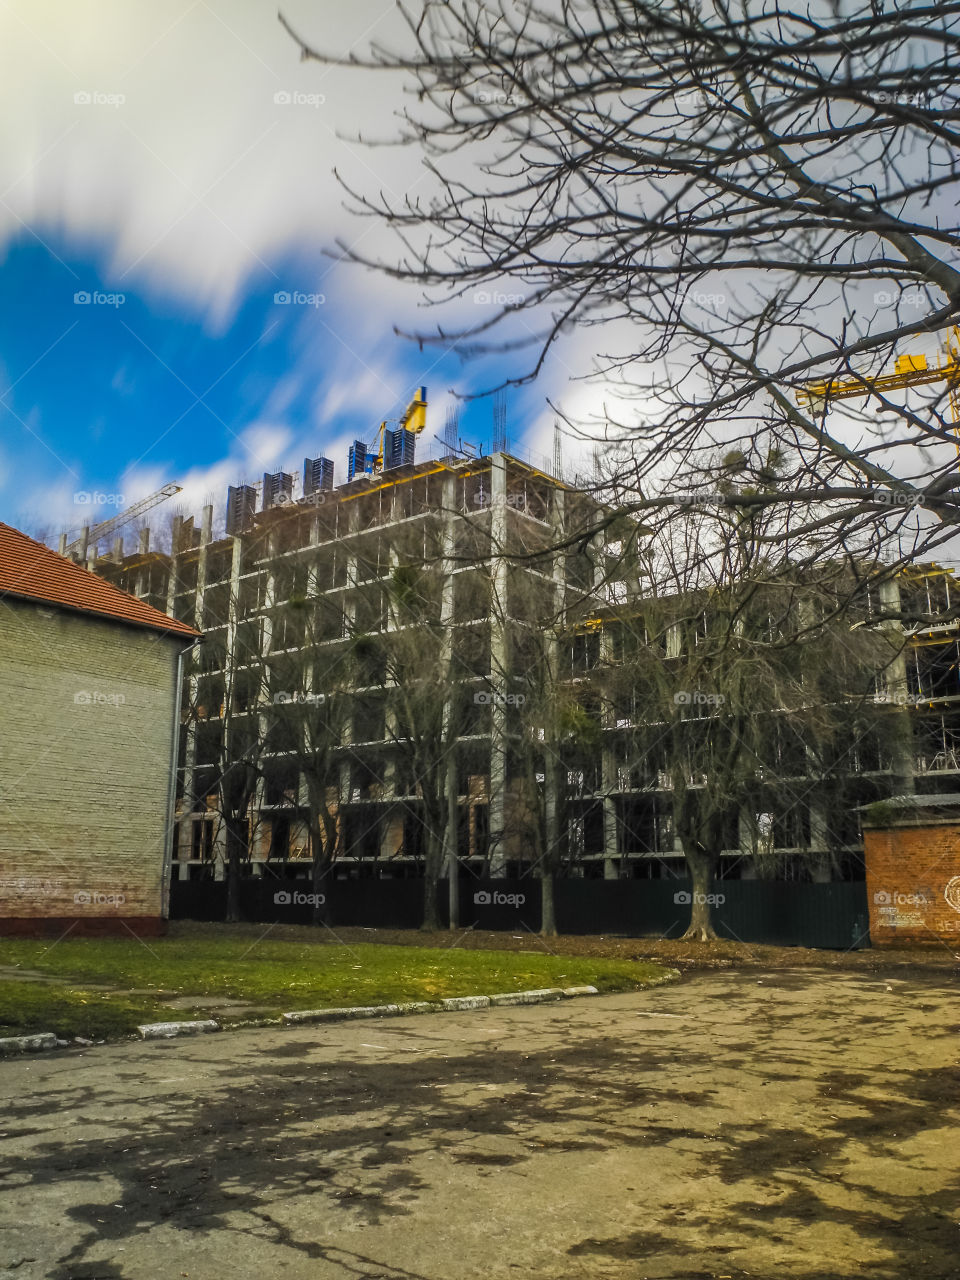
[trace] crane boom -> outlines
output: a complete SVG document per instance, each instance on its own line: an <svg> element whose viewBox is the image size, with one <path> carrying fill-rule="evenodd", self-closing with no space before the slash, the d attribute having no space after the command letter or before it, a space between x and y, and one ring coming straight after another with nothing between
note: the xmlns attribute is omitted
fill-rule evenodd
<svg viewBox="0 0 960 1280"><path fill-rule="evenodd" d="M181 491L183 487L173 483L168 483L123 511L89 529L87 541L88 546L94 545L126 523ZM81 549L83 542L82 537L75 540L66 547L67 556Z"/></svg>
<svg viewBox="0 0 960 1280"><path fill-rule="evenodd" d="M960 329L953 327L953 341L947 340L943 361L929 368L926 355L901 355L896 360L893 373L880 375L874 378L855 376L849 379L830 379L811 382L797 393L798 402L815 408L819 405L827 406L831 400L857 398L900 388L946 382L953 421L960 422Z"/></svg>

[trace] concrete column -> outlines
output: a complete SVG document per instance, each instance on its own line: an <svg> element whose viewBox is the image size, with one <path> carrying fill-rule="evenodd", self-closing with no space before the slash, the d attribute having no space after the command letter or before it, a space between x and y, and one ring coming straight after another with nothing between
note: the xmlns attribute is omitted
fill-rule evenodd
<svg viewBox="0 0 960 1280"><path fill-rule="evenodd" d="M444 851L448 882L449 921L451 929L459 923L459 851L458 846L459 806L457 756L458 725L454 723L454 699L456 692L451 678L453 666L454 602L454 580L456 478L451 472L442 478L441 591L441 668L446 674L447 695L444 704L442 741L447 754L446 786L447 790L446 821L444 831Z"/></svg>
<svg viewBox="0 0 960 1280"><path fill-rule="evenodd" d="M347 635L351 635L356 617L356 603L351 591L357 580L357 541L355 536L349 536L345 544L347 551L346 589L342 599ZM359 525L359 511L357 502L351 502L345 506L341 503L338 512L338 534L340 530L339 521L345 521L347 535L356 535ZM351 758L346 750L340 764L340 794L347 803L352 802ZM343 746L348 748L354 739L354 728L352 717L348 716L343 728ZM345 845L346 837L342 832L341 838Z"/></svg>
<svg viewBox="0 0 960 1280"><path fill-rule="evenodd" d="M195 717L189 714L189 709L196 706L199 692L199 677L196 671L196 655L192 650L187 656L184 683L185 701L182 729L185 745L183 780L183 807L181 811L178 862L190 859L190 839L192 832L192 809L197 800L196 789L197 725ZM206 587L207 550L212 522L212 506L204 507L204 527L198 561L197 580L194 608L194 625L202 631L204 613L203 600ZM145 529L140 534L140 548L149 543L149 531Z"/></svg>
<svg viewBox="0 0 960 1280"><path fill-rule="evenodd" d="M136 593L141 599L147 594L149 581L149 565L142 564L137 570L136 581ZM145 557L149 554L150 542L150 531L148 526L140 530L138 541L138 556Z"/></svg>
<svg viewBox="0 0 960 1280"><path fill-rule="evenodd" d="M171 555L167 589L166 612L168 616L174 616L176 591L178 575L179 547L183 517L175 516L172 521L171 536Z"/></svg>
<svg viewBox="0 0 960 1280"><path fill-rule="evenodd" d="M680 657L682 647L680 629L676 624L671 624L667 630L666 641L666 655L667 659L674 659Z"/></svg>
<svg viewBox="0 0 960 1280"><path fill-rule="evenodd" d="M507 550L507 477L505 454L498 453L491 460L491 579L492 591L490 624L491 632L491 689L494 694L491 722L489 805L489 862L491 877L503 876L506 869L506 764L507 760L505 711L507 651L507 562L503 553Z"/></svg>
<svg viewBox="0 0 960 1280"><path fill-rule="evenodd" d="M204 620L204 599L207 582L208 558L208 548L212 538L212 519L213 507L208 505L203 510L203 519L197 565L197 578L194 609L194 624L199 630L203 630Z"/></svg>
<svg viewBox="0 0 960 1280"><path fill-rule="evenodd" d="M561 759L551 759L551 749L555 750L559 758L559 744L545 742L545 861L548 867L555 865L564 837L564 827L568 826L565 801L568 788L565 768ZM560 671L560 645L556 628L551 628L545 635L545 656L547 669L543 676L549 683L548 696L559 683ZM566 593L565 570L565 551L559 550L552 556L552 604L556 616L562 618ZM550 516L552 540L559 544L565 528L565 493L563 489L553 488Z"/></svg>
<svg viewBox="0 0 960 1280"><path fill-rule="evenodd" d="M181 705L181 731L184 741L184 764L182 776L182 796L180 802L178 849L178 862L188 861L191 857L192 835L192 812L197 799L195 792L196 788L197 727L195 716L189 710L197 705L199 679L195 671L190 669L194 664L194 655L192 651L186 657L187 668L184 674L183 687L183 701Z"/></svg>
<svg viewBox="0 0 960 1280"><path fill-rule="evenodd" d="M884 630L894 633L892 638L899 647L897 655L887 671L887 689L895 705L890 714L890 731L889 742L894 791L901 794L913 794L915 790L915 771L916 767L912 712L907 702L908 688L906 665L906 647L904 642L902 621L892 619L881 624ZM883 613L899 613L901 608L900 582L894 578L880 584L880 603Z"/></svg>
<svg viewBox="0 0 960 1280"><path fill-rule="evenodd" d="M267 545L267 560L268 564L264 598L264 611L262 619L258 704L267 699L269 694L269 665L267 660L272 650L275 624L271 610L276 602L276 578L274 562L276 551L276 535L271 532ZM267 828L263 813L266 800L266 781L262 774L257 779L251 805L251 812L255 815L258 828L254 841L256 848L251 850L251 862L255 853L265 859L269 850L271 835ZM267 714L258 712L258 740L261 744L266 741L269 729L269 718ZM269 822L272 828L272 814Z"/></svg>
<svg viewBox="0 0 960 1280"><path fill-rule="evenodd" d="M225 711L223 727L225 752L229 753L229 737L232 733L234 709L234 695L238 657L237 648L237 635L239 620L239 596L243 546L243 534L233 537L224 652L224 693ZM226 837L225 825L221 814L214 840L215 877L219 880L225 879Z"/></svg>
<svg viewBox="0 0 960 1280"><path fill-rule="evenodd" d="M604 879L618 879L623 859L618 847L617 803L616 798L621 792L619 772L616 756L610 745L609 731L615 726L615 716L611 707L606 703L603 712L603 740L601 748L601 770L604 871ZM602 663L607 666L612 660L612 646L610 632L604 628L600 631L600 654Z"/></svg>
<svg viewBox="0 0 960 1280"><path fill-rule="evenodd" d="M738 844L741 862L741 878L753 880L758 878L757 873L756 859L754 853L753 818L749 809L742 805L738 813Z"/></svg>

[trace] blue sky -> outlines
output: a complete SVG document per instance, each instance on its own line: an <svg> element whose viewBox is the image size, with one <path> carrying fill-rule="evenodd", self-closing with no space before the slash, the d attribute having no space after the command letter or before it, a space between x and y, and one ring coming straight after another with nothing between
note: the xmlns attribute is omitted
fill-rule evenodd
<svg viewBox="0 0 960 1280"><path fill-rule="evenodd" d="M7 100L0 137L0 518L47 537L77 528L90 510L75 502L76 493L98 493L104 506L128 504L170 480L183 485L182 508L192 514L208 499L222 505L227 484L256 479L266 469L299 469L305 454L328 453L344 480L347 446L357 436L371 440L381 419L397 414L421 382L429 392L428 443L441 432L451 394L489 386L510 366L461 363L456 354L417 346L392 332L428 323L417 292L328 256L338 237L369 252L387 251L380 229L345 212L332 167L353 183L397 199L422 177L419 156L405 149L368 149L340 136L346 130L390 134L399 86L387 78L299 63L297 49L277 23L275 6L256 0L182 0L167 7L125 0L49 10L13 0L0 17ZM396 33L394 6L360 0L347 12L333 5L294 0L284 11L308 37L345 50ZM557 364L547 378L509 398L510 439L540 455L549 450L552 414L545 400L569 384L569 370ZM487 399L462 406L461 435L482 446L491 444L492 408ZM459 312L472 321L486 304L467 298ZM278 292L306 299L277 304Z"/></svg>
<svg viewBox="0 0 960 1280"><path fill-rule="evenodd" d="M353 270L318 256L315 263L277 264L277 274L257 271L246 282L228 326L211 332L202 309L113 278L94 252L79 254L48 240L43 245L26 234L9 244L0 270L8 305L0 313L0 340L5 378L3 402L4 518L42 518L44 512L31 509L35 489L137 496L150 485L210 471L211 497L219 480L257 479L261 470L299 467L305 452L333 455L339 479L345 479L345 449L354 436L371 439L381 418L396 414L424 378L433 407L427 436L441 432L451 388L466 390L491 372L464 366L454 353L419 349L392 332L392 315L353 316L345 298ZM460 430L466 438L488 446L491 428L490 401L462 405ZM289 295L291 302L275 302L276 295ZM531 393L515 393L517 404Z"/></svg>

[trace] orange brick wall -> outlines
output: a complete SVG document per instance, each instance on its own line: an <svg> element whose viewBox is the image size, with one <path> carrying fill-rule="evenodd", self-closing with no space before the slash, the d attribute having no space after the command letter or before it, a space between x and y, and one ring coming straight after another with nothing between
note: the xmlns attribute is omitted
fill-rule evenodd
<svg viewBox="0 0 960 1280"><path fill-rule="evenodd" d="M864 829L864 841L871 942L876 946L890 946L940 943L955 948L960 944L960 821L940 821L921 826L899 826L883 829Z"/></svg>

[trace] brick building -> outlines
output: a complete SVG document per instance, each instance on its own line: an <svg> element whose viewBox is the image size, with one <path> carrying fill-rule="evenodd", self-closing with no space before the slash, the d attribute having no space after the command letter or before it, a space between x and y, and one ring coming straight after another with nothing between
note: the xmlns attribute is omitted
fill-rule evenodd
<svg viewBox="0 0 960 1280"><path fill-rule="evenodd" d="M122 591L7 525L0 524L0 694L4 711L0 742L0 933L58 931L156 933L162 929L165 912L165 856L169 853L171 770L177 737L178 680L183 652L199 638L198 631Z"/></svg>
<svg viewBox="0 0 960 1280"><path fill-rule="evenodd" d="M879 947L942 943L954 951L960 941L960 793L896 796L869 806L863 815L864 849L871 942Z"/></svg>

